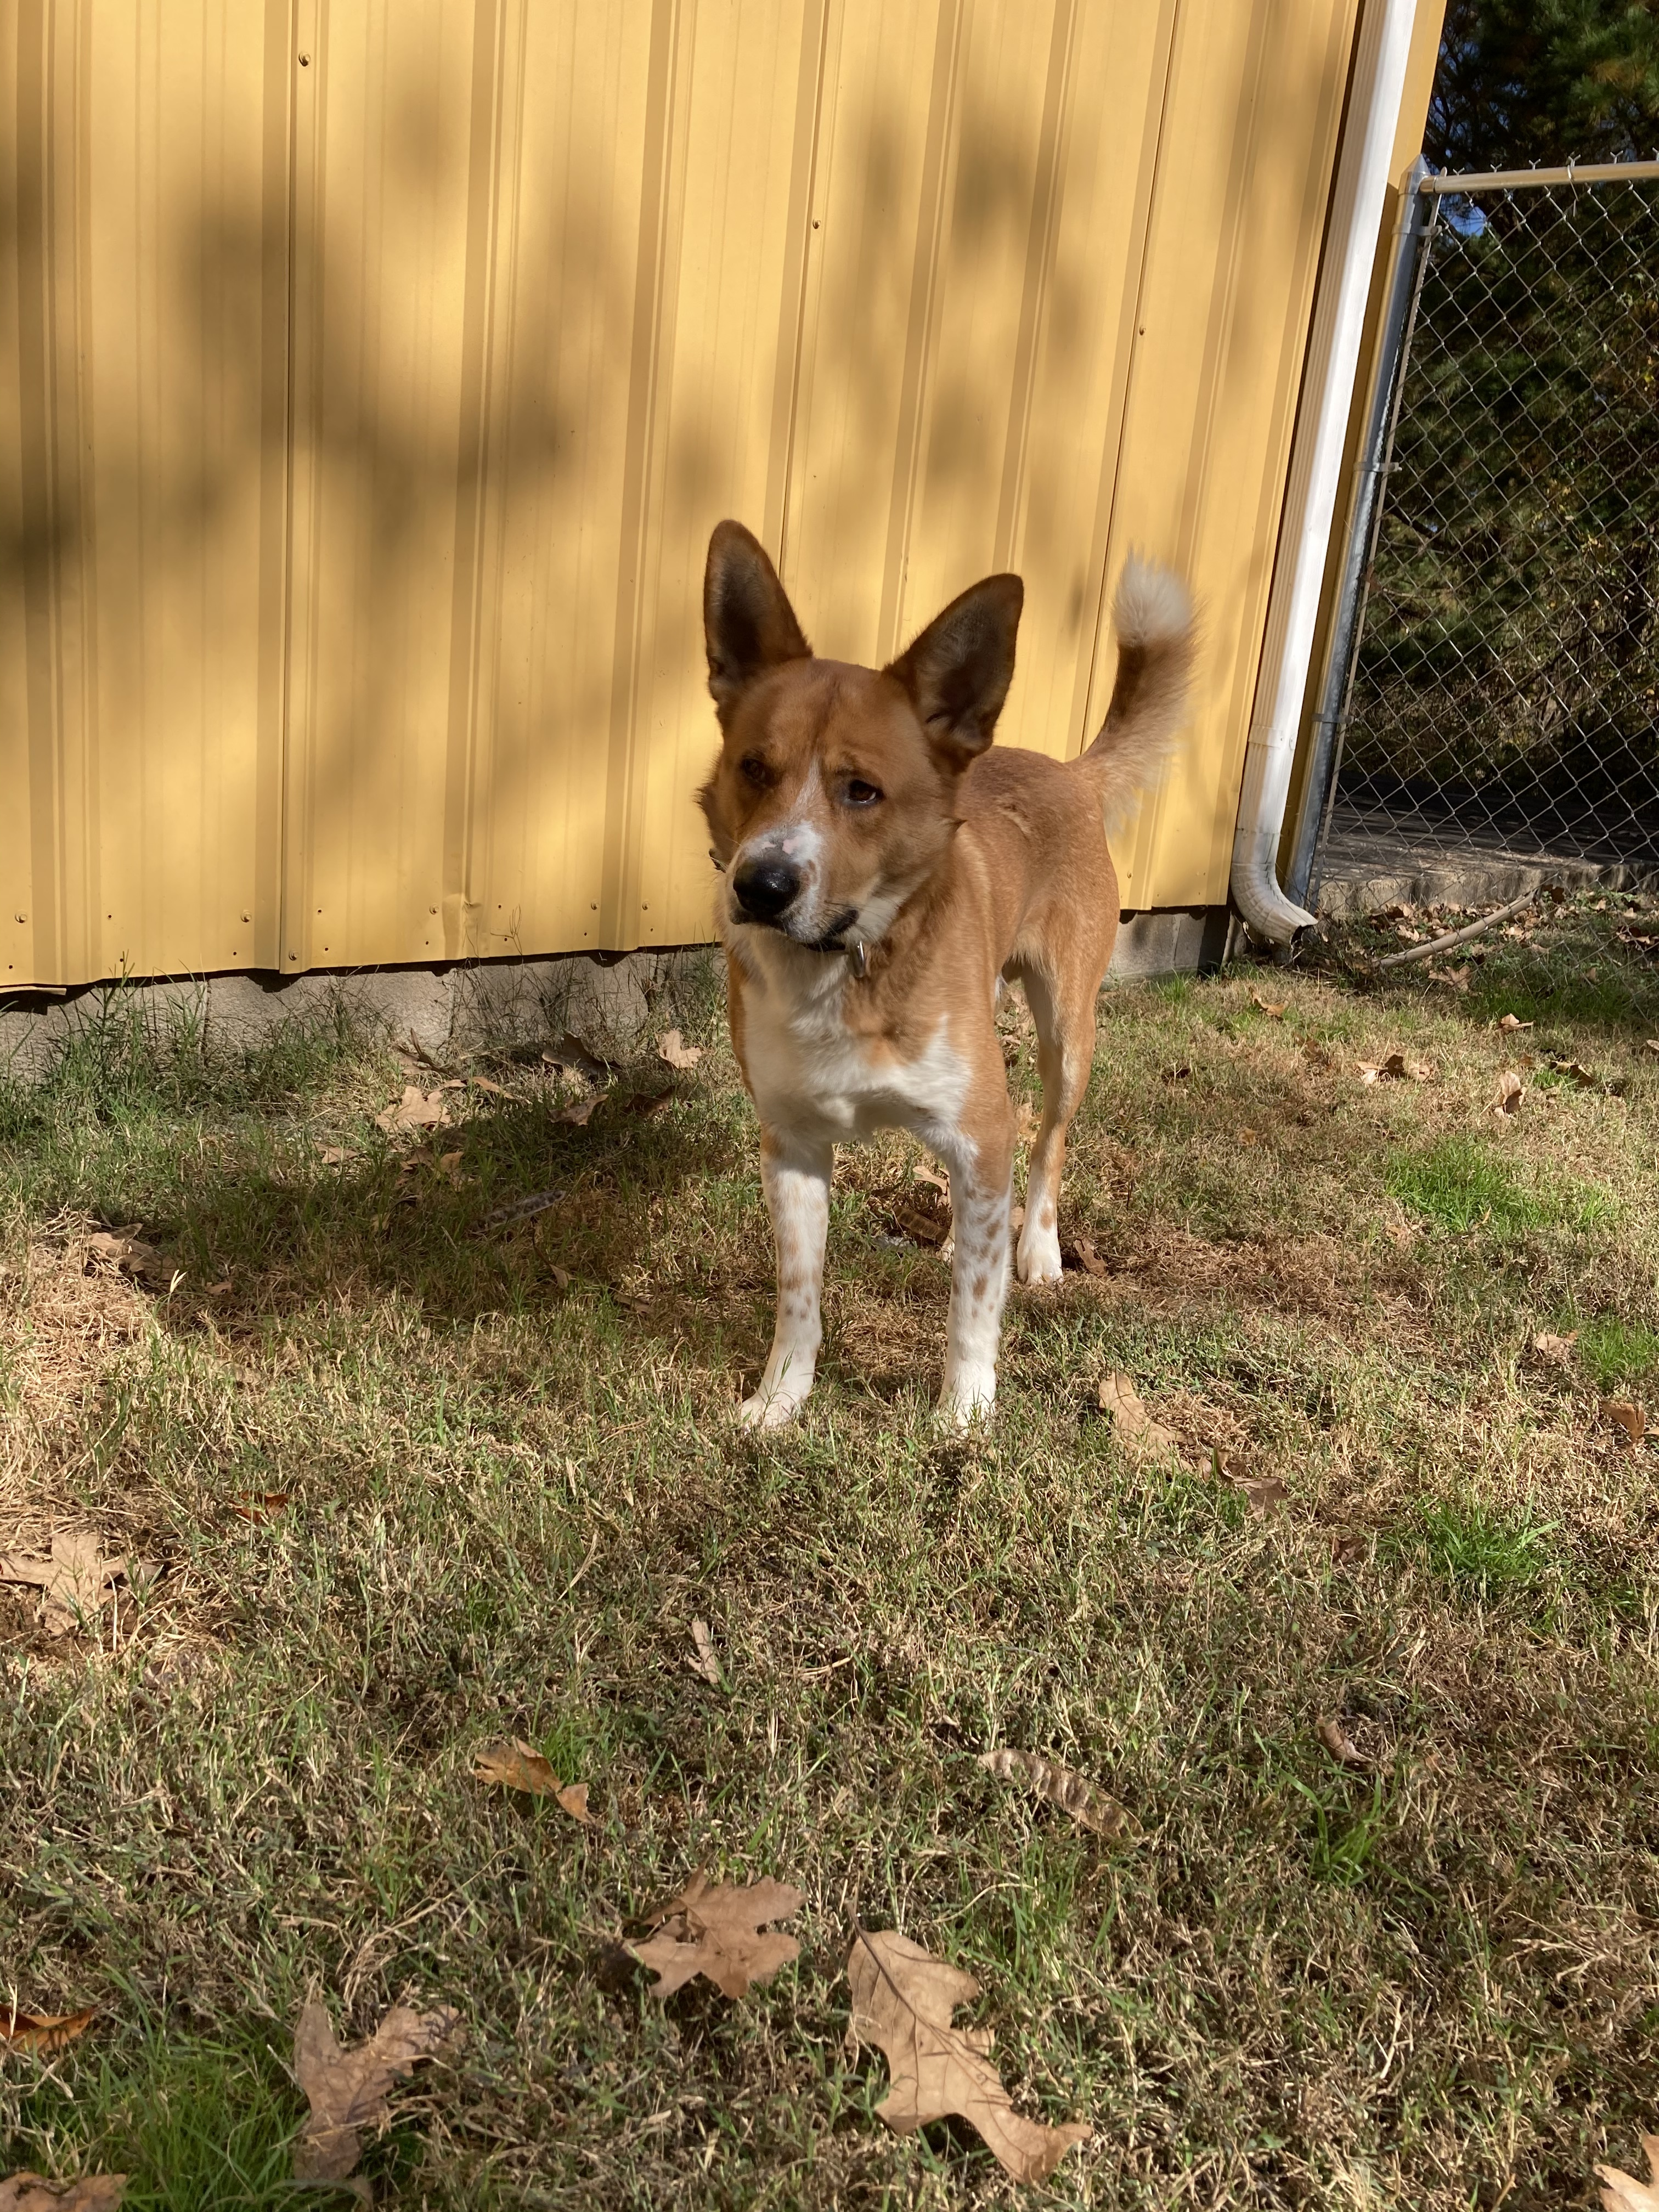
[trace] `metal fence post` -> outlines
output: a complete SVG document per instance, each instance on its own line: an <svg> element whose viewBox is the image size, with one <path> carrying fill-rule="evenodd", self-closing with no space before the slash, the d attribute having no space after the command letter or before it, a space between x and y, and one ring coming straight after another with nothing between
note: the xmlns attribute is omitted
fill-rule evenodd
<svg viewBox="0 0 1659 2212"><path fill-rule="evenodd" d="M1409 347L1409 337L1427 258L1427 244L1438 210L1438 201L1419 190L1429 167L1420 155L1407 175L1395 239L1392 266L1379 340L1377 374L1360 454L1361 478L1345 550L1340 592L1320 704L1312 728L1312 755L1302 796L1295 847L1285 889L1293 900L1305 905L1315 885L1316 866L1328 817L1338 730L1349 689L1359 627L1364 585L1381 509L1381 493Z"/></svg>

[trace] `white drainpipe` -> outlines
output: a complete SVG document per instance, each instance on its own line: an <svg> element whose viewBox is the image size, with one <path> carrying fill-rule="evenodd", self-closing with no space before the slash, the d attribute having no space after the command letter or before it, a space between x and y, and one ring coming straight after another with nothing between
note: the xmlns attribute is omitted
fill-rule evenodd
<svg viewBox="0 0 1659 2212"><path fill-rule="evenodd" d="M1255 939L1291 945L1316 918L1285 896L1277 880L1277 859L1306 687L1364 325L1418 0L1369 0L1362 17L1348 111L1336 175L1322 276L1310 331L1300 422L1291 456L1285 511L1245 762L1231 878L1232 900Z"/></svg>

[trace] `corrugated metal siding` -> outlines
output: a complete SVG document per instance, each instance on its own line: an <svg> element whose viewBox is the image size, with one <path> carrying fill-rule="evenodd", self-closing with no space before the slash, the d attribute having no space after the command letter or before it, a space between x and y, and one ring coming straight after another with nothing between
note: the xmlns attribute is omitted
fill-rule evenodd
<svg viewBox="0 0 1659 2212"><path fill-rule="evenodd" d="M762 529L820 649L865 659L890 654L945 599L989 568L1019 567L1029 601L1006 738L1073 752L1099 719L1113 657L1102 611L1130 544L1178 562L1206 610L1205 683L1193 744L1122 844L1126 903L1199 905L1224 898L1239 770L1357 0L15 0L0 39L1 189L16 211L0 250L0 752L10 803L0 814L0 977L10 984L246 966L299 968L684 941L707 934L710 879L691 795L713 750L697 597L708 530L728 512Z"/></svg>

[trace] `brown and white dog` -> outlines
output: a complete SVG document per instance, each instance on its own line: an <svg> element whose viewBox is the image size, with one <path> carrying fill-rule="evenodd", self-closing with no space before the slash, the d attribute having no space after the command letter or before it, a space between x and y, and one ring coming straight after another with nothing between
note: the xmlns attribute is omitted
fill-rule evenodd
<svg viewBox="0 0 1659 2212"><path fill-rule="evenodd" d="M949 1171L955 1245L940 1413L963 1426L991 1409L1008 1267L1014 1128L994 1012L1003 981L1018 981L1035 1018L1043 1097L1017 1258L1021 1280L1042 1285L1061 1276L1056 1208L1067 1129L1085 1091L1095 1044L1094 1007L1119 925L1119 893L1104 825L1140 787L1179 728L1194 648L1188 595L1174 575L1131 562L1115 603L1119 663L1105 726L1085 752L1069 763L991 743L1012 675L1024 585L1014 574L990 576L956 598L883 672L814 657L767 553L745 527L724 520L711 537L703 594L709 681L725 741L700 799L713 836L734 1049L761 1122L763 1176L776 1241L778 1299L771 1356L742 1418L764 1428L787 1422L810 1393L821 1340L821 1287L835 1145L895 1125L912 1131Z"/></svg>

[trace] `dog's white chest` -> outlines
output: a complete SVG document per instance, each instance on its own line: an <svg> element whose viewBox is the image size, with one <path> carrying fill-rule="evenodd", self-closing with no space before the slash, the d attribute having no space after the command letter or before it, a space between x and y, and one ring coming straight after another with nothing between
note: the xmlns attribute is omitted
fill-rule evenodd
<svg viewBox="0 0 1659 2212"><path fill-rule="evenodd" d="M821 1142L855 1141L886 1127L904 1127L936 1146L958 1127L968 1080L965 1062L951 1046L944 1018L921 1054L900 1061L879 1043L849 1033L842 1019L839 989L805 1002L789 1000L763 981L758 989L744 992L744 1054L750 1088L762 1119L775 1128Z"/></svg>

